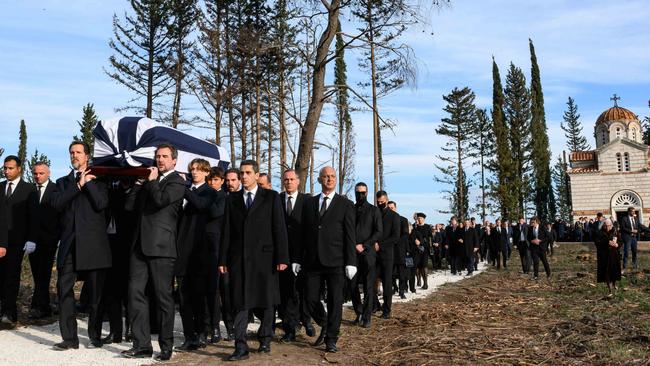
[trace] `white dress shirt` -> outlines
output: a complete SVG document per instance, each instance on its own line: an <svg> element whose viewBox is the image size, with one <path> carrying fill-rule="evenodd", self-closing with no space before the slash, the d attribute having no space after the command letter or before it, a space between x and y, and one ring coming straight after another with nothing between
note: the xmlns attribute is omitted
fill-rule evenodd
<svg viewBox="0 0 650 366"><path fill-rule="evenodd" d="M329 197L326 203L326 209L328 209L335 195L335 191L332 191L332 192L326 195L322 192L320 193L319 198L319 205L318 207L319 211L321 206L322 208L322 204L325 196Z"/></svg>
<svg viewBox="0 0 650 366"><path fill-rule="evenodd" d="M11 188L12 190L12 194L15 193L16 188L21 179L20 177L19 177L14 180L11 181L7 180L7 183L5 189L5 198L7 195L7 193L9 189L9 185L10 183L12 184Z"/></svg>
<svg viewBox="0 0 650 366"><path fill-rule="evenodd" d="M258 189L258 185L254 185L256 186L251 190L250 191L244 188L243 189L243 197L245 207L248 196L249 191L251 194L251 200L253 203Z"/></svg>
<svg viewBox="0 0 650 366"><path fill-rule="evenodd" d="M49 179L42 184L41 185L41 189L39 197L39 203L40 203L47 187L49 183ZM38 188L39 184L37 183L35 183L35 185L38 193Z"/></svg>

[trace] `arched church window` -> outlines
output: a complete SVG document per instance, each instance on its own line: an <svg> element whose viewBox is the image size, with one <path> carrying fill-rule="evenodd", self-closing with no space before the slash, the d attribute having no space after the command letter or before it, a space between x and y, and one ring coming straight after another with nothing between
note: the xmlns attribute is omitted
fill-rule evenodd
<svg viewBox="0 0 650 366"><path fill-rule="evenodd" d="M601 139L602 143L600 144L604 145L606 142L606 133L605 129L601 129Z"/></svg>
<svg viewBox="0 0 650 366"><path fill-rule="evenodd" d="M620 138L621 136L621 129L622 128L618 127L616 129L616 138Z"/></svg>
<svg viewBox="0 0 650 366"><path fill-rule="evenodd" d="M630 171L629 153L625 152L624 155L624 171Z"/></svg>
<svg viewBox="0 0 650 366"><path fill-rule="evenodd" d="M636 128L633 127L631 130L631 134L632 140L636 141Z"/></svg>
<svg viewBox="0 0 650 366"><path fill-rule="evenodd" d="M622 171L622 167L621 154L619 153L616 154L617 166L617 171L620 172Z"/></svg>

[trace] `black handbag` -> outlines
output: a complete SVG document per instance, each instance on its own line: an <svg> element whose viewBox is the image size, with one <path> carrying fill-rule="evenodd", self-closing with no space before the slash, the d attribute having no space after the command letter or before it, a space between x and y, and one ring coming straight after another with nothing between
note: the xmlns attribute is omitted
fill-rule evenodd
<svg viewBox="0 0 650 366"><path fill-rule="evenodd" d="M415 266L415 265L413 257L409 255L405 257L405 267L410 268L416 267Z"/></svg>

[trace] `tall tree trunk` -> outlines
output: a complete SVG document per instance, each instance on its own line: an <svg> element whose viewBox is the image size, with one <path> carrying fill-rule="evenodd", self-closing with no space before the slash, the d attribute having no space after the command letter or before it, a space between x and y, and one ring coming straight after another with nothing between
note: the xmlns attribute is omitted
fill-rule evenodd
<svg viewBox="0 0 650 366"><path fill-rule="evenodd" d="M458 188L458 208L459 220L464 220L466 214L464 211L464 174L463 170L461 156L462 158L462 142L459 137L457 140L457 162L458 176L457 180ZM459 136L462 132L459 126L458 132Z"/></svg>
<svg viewBox="0 0 650 366"><path fill-rule="evenodd" d="M284 67L282 62L280 60L279 81L279 124L280 142L279 140L280 148L280 165L283 170L288 168L286 160L286 144L287 142L285 120L285 102Z"/></svg>
<svg viewBox="0 0 650 366"><path fill-rule="evenodd" d="M147 75L147 90L146 105L146 109L145 113L147 118L152 118L153 100L153 83L154 75L153 77L154 61L154 52L155 36L155 32L150 31L149 34L148 60Z"/></svg>
<svg viewBox="0 0 650 366"><path fill-rule="evenodd" d="M246 92L242 92L241 99L241 138L241 159L243 160L248 158L247 153L247 125L246 114L247 116L246 109L246 99L247 97L245 93Z"/></svg>
<svg viewBox="0 0 650 366"><path fill-rule="evenodd" d="M270 177L271 176L272 164L272 158L273 136L272 113L272 102L270 96L267 99L268 126L268 148L267 157L268 167L267 171ZM270 87L270 82L267 81L267 90L270 90L271 86Z"/></svg>
<svg viewBox="0 0 650 366"><path fill-rule="evenodd" d="M181 47L179 44L177 51L177 58L178 56L177 64L175 70L175 87L173 103L172 112L172 128L177 128L179 121L182 90L183 74L183 59Z"/></svg>
<svg viewBox="0 0 650 366"><path fill-rule="evenodd" d="M256 112L255 127L256 137L255 154L255 158L259 166L261 163L261 108L260 83L258 80L256 83Z"/></svg>
<svg viewBox="0 0 650 366"><path fill-rule="evenodd" d="M373 144L374 178L374 192L379 191L381 185L380 182L380 145L379 141L380 137L380 131L379 120L377 110L376 72L374 36L374 27L372 19L372 6L370 0L367 3L368 35L368 40L370 48L371 79L373 118Z"/></svg>
<svg viewBox="0 0 650 366"><path fill-rule="evenodd" d="M324 86L329 48L332 42L335 37L339 19L341 0L333 0L328 4L326 0L321 0L328 12L328 20L327 25L320 38L316 51L316 57L313 70L313 76L312 97L310 102L306 119L301 132L298 153L296 157L296 170L301 180L299 190L304 191L310 157L313 147L315 134L324 104L325 85Z"/></svg>

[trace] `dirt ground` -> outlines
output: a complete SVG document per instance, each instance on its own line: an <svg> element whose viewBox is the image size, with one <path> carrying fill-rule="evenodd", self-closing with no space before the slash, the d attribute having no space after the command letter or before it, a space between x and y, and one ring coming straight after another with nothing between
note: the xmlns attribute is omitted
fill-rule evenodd
<svg viewBox="0 0 650 366"><path fill-rule="evenodd" d="M394 305L391 319L374 318L371 330L351 325L354 314L346 308L337 354L325 354L323 347L315 348L309 344L315 340L300 332L296 343L287 346L274 340L271 354L259 354L255 351L258 345L253 335L249 344L252 350L250 359L237 363L241 365L306 365L329 364L354 365L465 365L490 364L503 365L558 364L581 365L650 365L650 254L647 250L640 252L640 270L623 277L619 290L612 299L607 299L605 285L595 283L595 251L592 244L570 244L562 244L550 259L553 276L550 282L543 280L535 281L521 273L518 254L514 252L507 271L491 269L475 277L444 286L436 293L425 299ZM169 364L188 365L219 365L234 349L233 342L223 342L192 353L176 354ZM22 295L31 294L27 286L20 290ZM21 318L23 324L31 323Z"/></svg>

